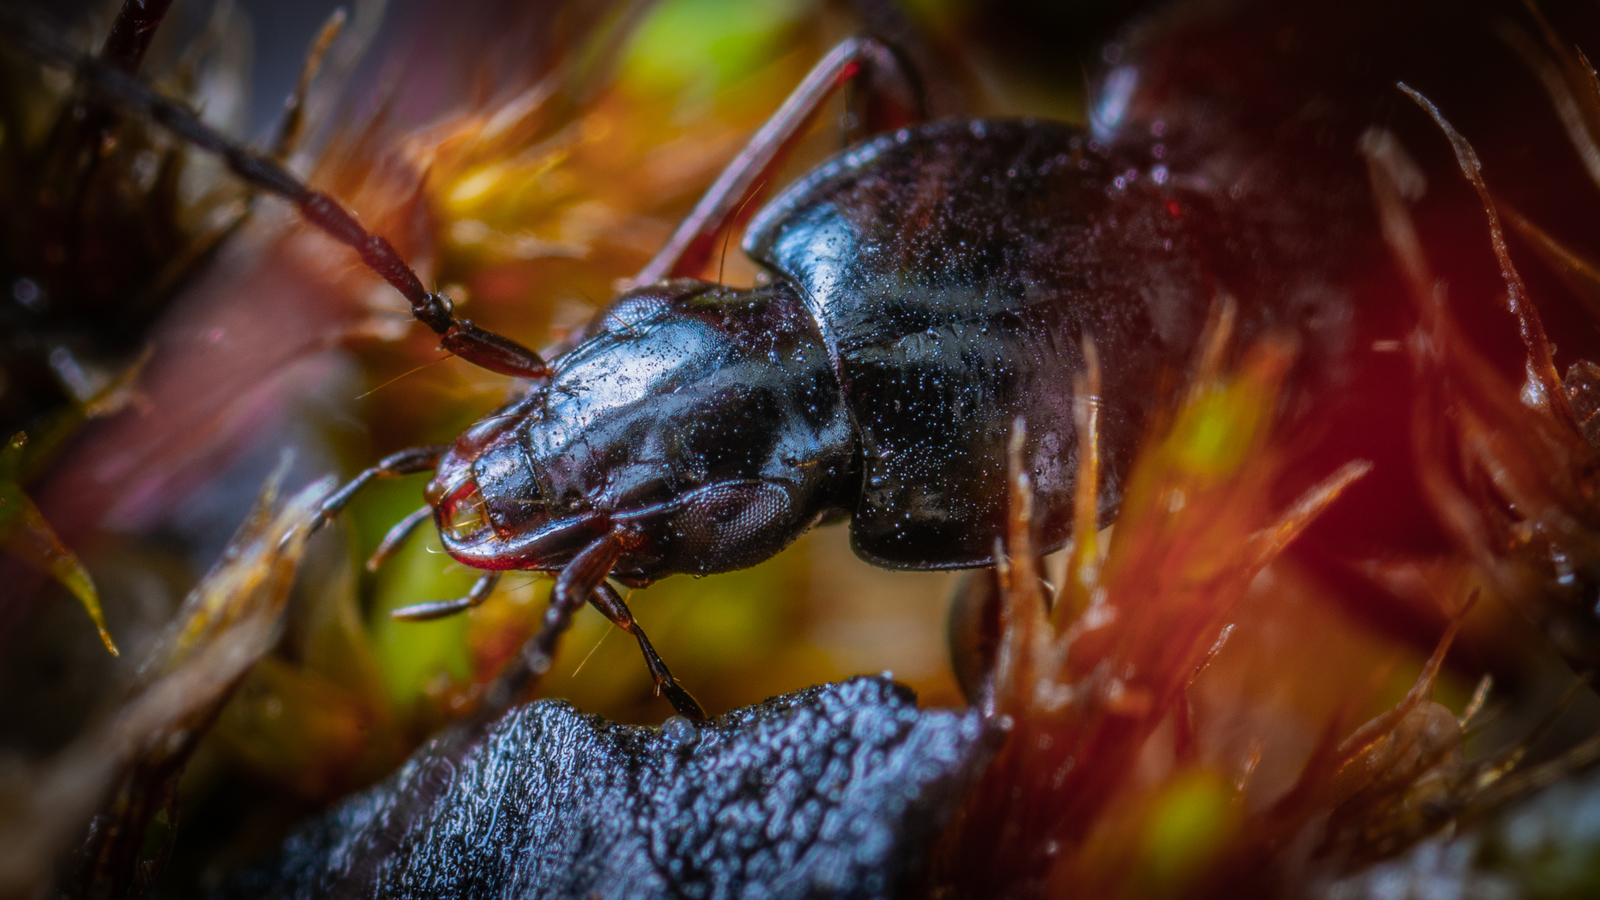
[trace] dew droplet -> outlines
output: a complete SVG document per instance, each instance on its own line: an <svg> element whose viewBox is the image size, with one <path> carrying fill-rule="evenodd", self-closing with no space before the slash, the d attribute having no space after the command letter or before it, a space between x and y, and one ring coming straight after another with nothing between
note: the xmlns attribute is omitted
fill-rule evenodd
<svg viewBox="0 0 1600 900"><path fill-rule="evenodd" d="M661 726L661 733L678 748L684 750L693 748L700 741L700 734L698 728L689 720L682 716L675 715L666 719Z"/></svg>

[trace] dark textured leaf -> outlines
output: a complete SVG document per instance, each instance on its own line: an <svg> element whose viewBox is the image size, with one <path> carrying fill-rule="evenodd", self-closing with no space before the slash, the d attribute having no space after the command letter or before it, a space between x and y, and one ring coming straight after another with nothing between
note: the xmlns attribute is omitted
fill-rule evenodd
<svg viewBox="0 0 1600 900"><path fill-rule="evenodd" d="M561 702L538 702L512 711L475 740L462 731L430 743L389 780L290 837L273 863L236 879L224 897L294 897L878 897L898 895L919 874L933 839L988 757L990 731L976 712L919 711L910 692L886 679L865 677L797 692L723 716L698 728L676 718L661 729L614 725Z"/></svg>

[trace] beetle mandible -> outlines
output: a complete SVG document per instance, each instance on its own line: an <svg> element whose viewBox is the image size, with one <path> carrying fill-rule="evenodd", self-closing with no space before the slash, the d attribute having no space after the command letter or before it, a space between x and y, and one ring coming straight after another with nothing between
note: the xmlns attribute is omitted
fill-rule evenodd
<svg viewBox="0 0 1600 900"><path fill-rule="evenodd" d="M143 84L79 56L52 36L21 21L24 40L43 56L75 66L87 82L222 157L239 176L294 203L309 222L356 249L365 263L399 290L448 351L489 370L528 380L520 395L448 445L402 450L362 473L328 499L315 524L333 517L371 479L431 471L424 506L390 531L380 555L432 517L451 557L485 572L466 597L400 609L398 617L426 620L482 603L506 569L557 573L545 622L490 705L505 703L548 664L558 637L586 601L637 638L658 688L684 716L704 715L657 655L608 579L638 586L675 573L707 574L746 567L773 555L815 524L848 519L856 553L890 568L970 568L990 565L1004 519L1006 442L1016 421L1027 423L1024 457L1036 494L1041 548L1054 549L1070 538L1077 447L1071 384L1091 343L1101 363L1102 518L1116 510L1123 472L1176 367L1187 362L1218 294L1234 297L1240 336L1286 327L1313 334L1319 354L1338 354L1350 297L1336 287L1365 239L1330 230L1363 187L1347 144L1330 151L1314 191L1261 162L1308 153L1302 169L1319 170L1312 142L1264 142L1228 125L1261 109L1212 107L1200 118L1158 86L1186 76L1184 56L1158 38L1144 68L1118 64L1103 80L1089 128L1029 119L953 119L904 125L851 147L790 186L753 217L742 246L764 272L753 288L734 290L684 276L701 271L717 234L765 181L831 94L866 73L888 84L902 107L920 113L917 82L893 49L868 35L847 40L824 58L712 187L660 254L552 360L455 316L447 296L429 290L383 238L369 234L335 199L309 188L276 163L223 137ZM1262 198L1287 189L1296 202Z"/></svg>

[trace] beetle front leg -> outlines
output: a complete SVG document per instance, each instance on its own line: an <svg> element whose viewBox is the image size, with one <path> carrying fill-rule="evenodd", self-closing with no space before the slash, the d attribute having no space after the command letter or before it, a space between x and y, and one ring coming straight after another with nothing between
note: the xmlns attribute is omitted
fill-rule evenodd
<svg viewBox="0 0 1600 900"><path fill-rule="evenodd" d="M697 722L706 719L702 706L677 681L635 620L624 600L610 585L602 581L590 596L590 603L616 626L635 636L657 689L657 693L666 697L678 714Z"/></svg>
<svg viewBox="0 0 1600 900"><path fill-rule="evenodd" d="M838 44L810 72L725 169L658 254L628 283L631 288L675 277L692 277L704 267L713 252L715 238L732 217L765 187L821 108L840 88L864 75L884 76L914 119L924 119L926 106L919 83L908 65L888 44L868 35L857 35ZM874 82L872 87L881 89L881 82Z"/></svg>
<svg viewBox="0 0 1600 900"><path fill-rule="evenodd" d="M947 643L952 671L963 694L970 706L982 708L990 697L991 679L1002 635L1001 611L1004 591L999 582L999 574L993 566L965 571L952 590L947 617ZM1040 590L1046 598L1056 597L1056 590L1047 580L1040 578Z"/></svg>
<svg viewBox="0 0 1600 900"><path fill-rule="evenodd" d="M559 574L551 592L550 603L539 631L525 643L518 656L489 688L479 712L480 718L496 716L516 702L532 682L551 668L558 639L568 629L574 614L606 579L623 551L625 540L621 533L613 531L590 544L578 553Z"/></svg>

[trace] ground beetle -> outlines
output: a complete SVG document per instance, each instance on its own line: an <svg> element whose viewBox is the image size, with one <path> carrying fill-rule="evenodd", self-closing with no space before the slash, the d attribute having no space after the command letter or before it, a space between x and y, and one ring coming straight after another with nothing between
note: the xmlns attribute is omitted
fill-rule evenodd
<svg viewBox="0 0 1600 900"><path fill-rule="evenodd" d="M1349 299L1339 290L1351 240L1327 224L1349 221L1351 190L1366 196L1349 142L1326 152L1345 182L1303 190L1258 164L1278 152L1230 134L1229 123L1254 108L1219 106L1185 122L1192 106L1166 104L1150 79L1187 77L1181 56L1113 66L1098 89L1090 128L1033 120L947 120L903 126L853 146L788 188L754 217L743 245L764 276L741 291L683 277L704 267L717 232L776 170L781 157L832 93L864 74L913 112L919 107L915 82L894 51L873 37L854 37L830 52L724 173L658 257L549 364L538 354L453 316L449 298L427 289L387 242L366 232L344 208L268 159L227 140L138 81L82 57L26 20L13 24L40 55L74 66L87 82L222 157L245 180L294 202L307 220L348 245L403 294L446 349L481 367L527 380L526 391L449 445L401 451L361 474L325 504L320 525L372 479L433 470L424 507L394 528L380 555L431 515L454 559L487 572L464 598L409 607L396 615L419 620L462 611L487 598L504 569L558 572L544 624L488 705L504 705L549 664L557 637L585 601L637 638L658 687L683 715L701 717L700 707L673 679L607 578L638 586L670 574L723 572L763 561L818 523L849 519L855 551L877 565L913 569L989 566L1002 528L1006 440L1022 419L1043 548L1068 540L1078 454L1071 379L1098 355L1102 517L1117 507L1120 475L1221 295L1231 295L1244 335L1282 326L1314 333L1318 347L1340 347ZM1320 142L1286 144L1312 169Z"/></svg>

